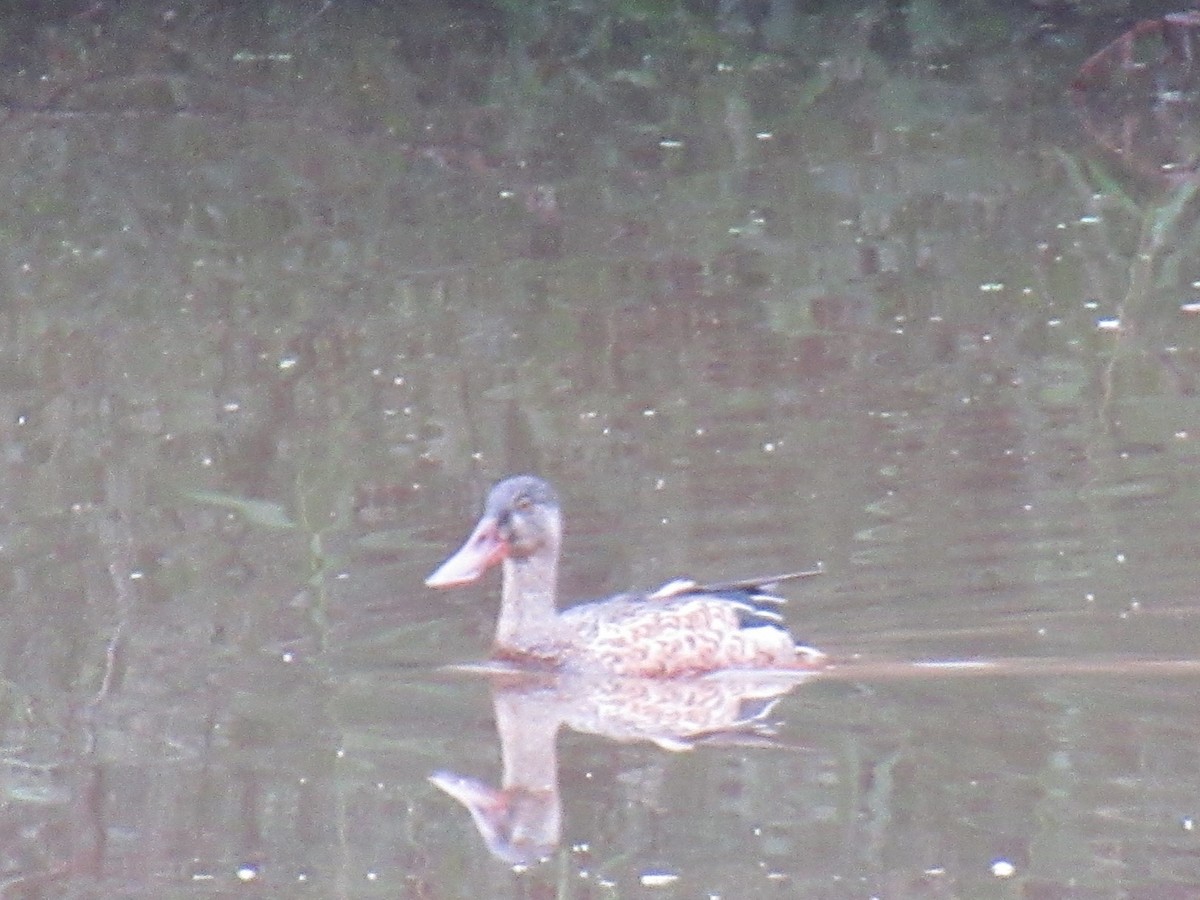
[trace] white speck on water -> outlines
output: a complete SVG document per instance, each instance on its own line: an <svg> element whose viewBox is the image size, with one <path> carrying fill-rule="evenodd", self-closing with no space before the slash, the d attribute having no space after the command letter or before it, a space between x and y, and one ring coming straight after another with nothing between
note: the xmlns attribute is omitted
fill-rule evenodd
<svg viewBox="0 0 1200 900"><path fill-rule="evenodd" d="M671 885L678 881L680 876L677 874L666 872L646 872L641 875L639 880L642 885L648 887L663 887Z"/></svg>
<svg viewBox="0 0 1200 900"><path fill-rule="evenodd" d="M998 292L1004 289L1005 285L1003 282L994 282L981 284L979 288L981 292L990 293Z"/></svg>
<svg viewBox="0 0 1200 900"><path fill-rule="evenodd" d="M1190 816L1184 816L1181 821L1182 829L1189 832L1194 830L1194 819Z"/></svg>
<svg viewBox="0 0 1200 900"><path fill-rule="evenodd" d="M258 874L257 868L247 865L245 865L238 868L236 872L236 877L243 882L250 882L257 878Z"/></svg>
<svg viewBox="0 0 1200 900"><path fill-rule="evenodd" d="M1115 332L1121 330L1121 320L1116 317L1110 317L1097 320L1096 326L1098 330L1103 331Z"/></svg>
<svg viewBox="0 0 1200 900"><path fill-rule="evenodd" d="M995 860L991 866L991 871L994 876L998 878L1009 878L1015 874L1015 866L1010 862L1006 860Z"/></svg>
<svg viewBox="0 0 1200 900"><path fill-rule="evenodd" d="M285 371L293 368L298 364L298 360L294 357L286 357L279 359L278 368Z"/></svg>
<svg viewBox="0 0 1200 900"><path fill-rule="evenodd" d="M647 418L654 417L657 413L656 409L651 408L643 409L642 415Z"/></svg>
<svg viewBox="0 0 1200 900"><path fill-rule="evenodd" d="M372 871L366 873L366 879L371 882L378 881L378 873Z"/></svg>

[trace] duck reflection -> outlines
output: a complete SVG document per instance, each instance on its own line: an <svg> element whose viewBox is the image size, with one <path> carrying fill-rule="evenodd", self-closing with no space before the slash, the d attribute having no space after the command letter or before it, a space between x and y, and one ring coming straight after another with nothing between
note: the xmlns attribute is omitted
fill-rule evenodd
<svg viewBox="0 0 1200 900"><path fill-rule="evenodd" d="M575 675L489 672L502 758L501 786L496 788L476 778L445 771L433 774L429 781L466 806L491 855L513 867L529 867L547 858L557 849L561 836L562 806L558 782L557 734L561 725L621 742L648 741L668 751L684 751L702 743L769 744L774 731L768 717L777 701L807 677L797 672L724 672L691 679L669 681Z"/></svg>

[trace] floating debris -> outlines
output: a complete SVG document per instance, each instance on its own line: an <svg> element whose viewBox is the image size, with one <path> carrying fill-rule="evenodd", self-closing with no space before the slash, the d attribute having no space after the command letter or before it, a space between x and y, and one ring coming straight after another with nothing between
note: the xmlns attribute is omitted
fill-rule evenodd
<svg viewBox="0 0 1200 900"><path fill-rule="evenodd" d="M998 878L1007 878L1012 877L1015 873L1015 866L1010 862L1006 860L995 860L991 866L991 871L994 876Z"/></svg>
<svg viewBox="0 0 1200 900"><path fill-rule="evenodd" d="M651 887L662 887L671 885L678 881L680 876L678 874L666 872L656 872L653 871L644 873L640 877L640 882L642 886Z"/></svg>

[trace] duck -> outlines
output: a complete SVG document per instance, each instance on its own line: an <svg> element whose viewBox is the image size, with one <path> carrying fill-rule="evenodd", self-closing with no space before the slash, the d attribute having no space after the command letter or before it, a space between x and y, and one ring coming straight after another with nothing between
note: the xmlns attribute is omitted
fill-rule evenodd
<svg viewBox="0 0 1200 900"><path fill-rule="evenodd" d="M818 574L821 569L705 585L680 577L650 592L631 592L558 610L558 571L563 535L563 518L558 493L544 478L527 474L500 479L488 492L481 517L463 544L424 581L431 588L448 588L475 582L497 564L502 568L501 600L492 651L492 660L540 670L641 678L683 678L730 670L764 670L809 673L827 666L826 653L793 640L775 606L785 601L774 590L778 584Z"/></svg>

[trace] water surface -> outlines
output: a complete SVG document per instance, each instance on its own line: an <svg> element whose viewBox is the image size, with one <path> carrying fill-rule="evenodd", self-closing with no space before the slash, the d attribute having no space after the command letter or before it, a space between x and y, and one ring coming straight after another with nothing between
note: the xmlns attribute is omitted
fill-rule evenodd
<svg viewBox="0 0 1200 900"><path fill-rule="evenodd" d="M1078 65L1121 31L1109 20L1063 22L1007 9L973 19L905 20L871 5L815 13L777 3L765 14L643 10L549 13L337 3L297 13L108 4L58 20L12 19L3 308L0 312L0 551L9 602L2 626L8 893L12 896L212 896L254 885L267 896L1185 897L1200 889L1195 543L1200 518L1196 205L1188 179L1148 177L1165 144L1142 119L1123 161L1112 157L1103 98L1082 109L1067 90ZM498 717L487 677L439 668L486 655L496 608L496 582L435 595L421 581L468 531L488 483L514 471L537 471L559 485L567 517L563 594L586 598L676 578L721 579L824 565L826 575L791 588L790 627L837 658L838 669L786 692L750 733L685 750L665 738L617 741L545 704L541 752L553 752L562 826L542 865L495 859L464 808L426 780L437 770L500 783Z"/></svg>

